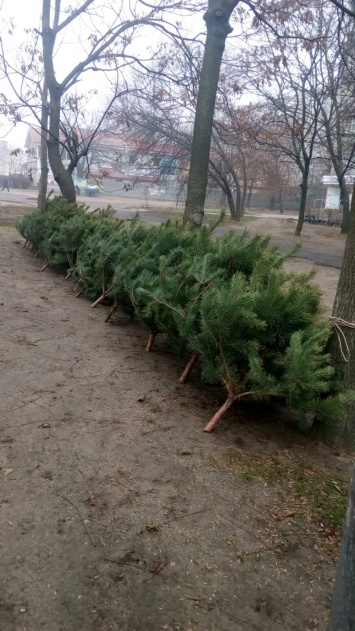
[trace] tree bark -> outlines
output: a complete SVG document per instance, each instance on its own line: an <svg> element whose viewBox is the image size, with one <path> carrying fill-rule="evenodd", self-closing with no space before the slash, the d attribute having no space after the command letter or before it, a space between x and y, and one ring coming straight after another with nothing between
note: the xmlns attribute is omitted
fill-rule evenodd
<svg viewBox="0 0 355 631"><path fill-rule="evenodd" d="M304 220L305 211L307 199L308 185L308 177L309 173L307 166L302 175L301 192L301 196L299 209L298 220L295 232L295 236L300 236L302 231Z"/></svg>
<svg viewBox="0 0 355 631"><path fill-rule="evenodd" d="M53 174L55 180L58 184L62 194L69 202L76 202L76 194L72 176L65 168L60 155L60 143L59 139L61 104L61 100L63 92L63 87L57 82L54 69L53 58L56 33L50 24L51 7L50 0L43 0L42 7L42 35L45 84L48 89L49 95L48 115L49 119L48 148L48 158ZM59 17L57 14L59 9L60 3L56 3L55 22Z"/></svg>
<svg viewBox="0 0 355 631"><path fill-rule="evenodd" d="M241 209L242 203L242 197L240 184L237 178L234 178L234 182L236 187L236 199L235 203L236 215L236 220L240 222L242 215L242 207Z"/></svg>
<svg viewBox="0 0 355 631"><path fill-rule="evenodd" d="M208 9L204 16L207 27L207 32L204 55L201 71L194 126L187 194L183 223L196 227L202 224L204 216L204 206L207 186L209 157L211 142L213 120L216 96L221 64L227 36L233 30L228 22L232 12L240 0L209 0Z"/></svg>
<svg viewBox="0 0 355 631"><path fill-rule="evenodd" d="M328 631L350 631L354 629L355 625L355 472L354 470L350 488L346 518L342 538L341 548L337 565L335 585L334 586L331 613Z"/></svg>
<svg viewBox="0 0 355 631"><path fill-rule="evenodd" d="M47 195L48 173L49 172L48 165L48 143L47 145L48 137L48 119L49 115L48 108L48 91L46 82L44 78L42 91L41 116L41 133L40 156L40 170L39 191L37 201L37 207L41 208L45 202Z"/></svg>
<svg viewBox="0 0 355 631"><path fill-rule="evenodd" d="M280 214L282 214L284 213L283 204L282 192L280 190L279 192L279 210Z"/></svg>
<svg viewBox="0 0 355 631"><path fill-rule="evenodd" d="M69 202L76 202L76 193L72 176L70 172L64 166L60 153L59 129L60 129L61 92L60 87L49 88L50 96L50 119L49 126L48 149L48 156L54 179L58 183L62 196Z"/></svg>
<svg viewBox="0 0 355 631"><path fill-rule="evenodd" d="M251 197L253 190L254 185L254 181L253 179L249 185L247 198L246 205L247 208L250 208L251 201Z"/></svg>
<svg viewBox="0 0 355 631"><path fill-rule="evenodd" d="M342 211L343 209L343 214L341 232L343 234L347 234L349 227L349 194L345 180L345 175L340 179L339 184L341 193L341 197L343 206Z"/></svg>
<svg viewBox="0 0 355 631"><path fill-rule="evenodd" d="M343 262L338 283L332 315L351 323L355 323L355 255L355 183L354 183L349 220L349 228L346 240ZM355 390L355 328L343 327L349 349L349 362L344 361L337 336L335 332L330 340L329 349L332 359L332 364L335 370L335 374L339 382L343 384L345 390ZM355 450L355 402L347 405L347 412L343 422L328 432L328 437L338 445L349 450Z"/></svg>

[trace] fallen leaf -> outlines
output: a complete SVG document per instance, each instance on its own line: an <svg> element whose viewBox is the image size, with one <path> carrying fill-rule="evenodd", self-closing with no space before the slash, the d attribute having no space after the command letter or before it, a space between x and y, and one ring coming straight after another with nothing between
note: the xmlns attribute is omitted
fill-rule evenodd
<svg viewBox="0 0 355 631"><path fill-rule="evenodd" d="M338 482L333 481L333 485L338 492L341 493L342 493L341 489L337 483Z"/></svg>
<svg viewBox="0 0 355 631"><path fill-rule="evenodd" d="M288 510L283 513L284 518L285 517L290 517L295 515L296 514L296 510Z"/></svg>
<svg viewBox="0 0 355 631"><path fill-rule="evenodd" d="M5 476L8 475L14 471L14 469L12 468L7 468L3 470L2 471L2 472Z"/></svg>
<svg viewBox="0 0 355 631"><path fill-rule="evenodd" d="M150 571L157 574L161 572L162 571L166 564L166 560L164 558L160 557L158 557L154 562L151 568L150 567Z"/></svg>

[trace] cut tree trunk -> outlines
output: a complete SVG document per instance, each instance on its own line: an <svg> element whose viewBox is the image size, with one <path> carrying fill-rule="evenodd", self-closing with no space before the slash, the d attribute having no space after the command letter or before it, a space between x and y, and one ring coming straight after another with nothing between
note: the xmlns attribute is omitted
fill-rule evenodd
<svg viewBox="0 0 355 631"><path fill-rule="evenodd" d="M152 349L158 331L152 331L149 336L149 338L146 347L146 352L150 352Z"/></svg>
<svg viewBox="0 0 355 631"><path fill-rule="evenodd" d="M224 414L230 409L234 402L235 402L236 398L235 396L230 395L225 402L215 414L209 422L204 428L204 432L208 432L208 433L212 432L221 419Z"/></svg>
<svg viewBox="0 0 355 631"><path fill-rule="evenodd" d="M179 383L183 384L187 381L188 377L196 363L198 359L198 355L193 354L190 359L181 376L179 379Z"/></svg>
<svg viewBox="0 0 355 631"><path fill-rule="evenodd" d="M108 323L110 320L113 314L118 307L118 301L116 300L113 306L110 310L106 318L105 319L105 323Z"/></svg>

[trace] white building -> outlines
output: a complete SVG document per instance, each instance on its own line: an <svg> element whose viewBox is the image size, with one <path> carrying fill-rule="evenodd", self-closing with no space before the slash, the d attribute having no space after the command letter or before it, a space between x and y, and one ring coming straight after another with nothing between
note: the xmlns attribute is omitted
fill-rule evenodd
<svg viewBox="0 0 355 631"><path fill-rule="evenodd" d="M326 189L325 210L335 210L337 211L341 210L340 203L340 190L337 177L334 175L327 175L322 177L322 182ZM345 176L345 179L349 193L350 202L351 204L352 191L355 178L355 173L353 172Z"/></svg>

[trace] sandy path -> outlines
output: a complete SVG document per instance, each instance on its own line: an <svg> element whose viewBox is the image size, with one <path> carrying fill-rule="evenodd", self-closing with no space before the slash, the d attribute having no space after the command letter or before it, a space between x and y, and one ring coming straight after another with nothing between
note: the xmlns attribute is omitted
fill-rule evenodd
<svg viewBox="0 0 355 631"><path fill-rule="evenodd" d="M256 425L252 419L233 425L234 410L215 435L205 435L201 430L221 395L197 386L196 378L184 389L175 382L182 366L160 339L153 354L143 353L147 335L142 325L121 316L121 326L104 325L105 306L92 311L85 299L75 299L71 284L51 270L39 273L41 262L22 249L18 237L0 230L0 335L1 339L0 432L0 631L166 631L306 630L311 619L326 621L334 563L322 559L314 550L314 537L298 525L286 526L276 537L265 512L277 495L261 481L248 485L211 464L210 453L221 456L235 444L251 450L255 447L306 454L307 443L299 434ZM261 545L276 552L254 553ZM281 554L277 536L288 544Z"/></svg>

